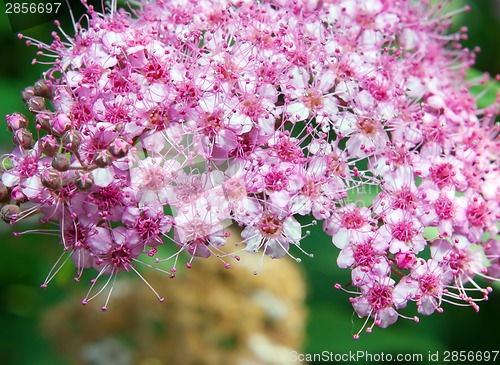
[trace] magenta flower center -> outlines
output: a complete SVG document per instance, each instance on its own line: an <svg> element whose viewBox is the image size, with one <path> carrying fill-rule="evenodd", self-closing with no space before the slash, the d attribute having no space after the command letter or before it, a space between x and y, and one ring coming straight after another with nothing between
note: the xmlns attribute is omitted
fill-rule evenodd
<svg viewBox="0 0 500 365"><path fill-rule="evenodd" d="M378 283L376 283L370 290L368 294L367 298L371 306L375 311L379 311L388 307L392 306L392 289L385 285Z"/></svg>
<svg viewBox="0 0 500 365"><path fill-rule="evenodd" d="M335 175L336 176L343 176L344 172L346 169L346 163L342 162L340 157L334 154L331 154L326 156L326 160L327 166L326 168L327 176Z"/></svg>
<svg viewBox="0 0 500 365"><path fill-rule="evenodd" d="M113 184L106 187L101 188L96 192L89 194L89 197L92 202L97 205L99 209L103 214L109 211L111 208L122 205L123 195L119 186Z"/></svg>
<svg viewBox="0 0 500 365"><path fill-rule="evenodd" d="M376 134L378 130L378 126L376 122L372 119L367 118L363 118L359 123L359 127L361 131L364 135L371 136L375 135Z"/></svg>
<svg viewBox="0 0 500 365"><path fill-rule="evenodd" d="M354 210L345 212L342 218L342 224L345 228L352 229L356 229L360 228L367 222L365 218L361 215L358 209Z"/></svg>
<svg viewBox="0 0 500 365"><path fill-rule="evenodd" d="M73 248L86 247L85 243L87 239L88 234L87 229L83 228L80 223L75 223L75 225L71 225L68 229L64 231L64 239L63 243L64 243L66 247Z"/></svg>
<svg viewBox="0 0 500 365"><path fill-rule="evenodd" d="M28 178L34 176L38 171L38 160L36 157L32 156L26 156L17 167L21 177L26 178Z"/></svg>
<svg viewBox="0 0 500 365"><path fill-rule="evenodd" d="M246 191L245 183L242 179L234 178L230 178L232 179L227 180L224 185L224 191L226 198L230 201L239 200L245 197L247 192Z"/></svg>
<svg viewBox="0 0 500 365"><path fill-rule="evenodd" d="M363 243L356 246L354 250L353 255L355 262L357 266L371 267L373 265L375 256L375 252L371 244L367 243Z"/></svg>
<svg viewBox="0 0 500 365"><path fill-rule="evenodd" d="M406 187L402 189L396 194L396 198L392 206L396 209L400 209L407 210L412 209L415 205L415 196L411 191L409 188Z"/></svg>
<svg viewBox="0 0 500 365"><path fill-rule="evenodd" d="M452 184L452 180L455 174L453 166L451 163L445 163L435 166L431 166L430 171L431 177L436 184L440 187L447 186Z"/></svg>
<svg viewBox="0 0 500 365"><path fill-rule="evenodd" d="M262 235L269 237L275 236L275 235L280 233L283 229L283 223L278 217L271 213L264 213L264 214L259 223L259 230Z"/></svg>
<svg viewBox="0 0 500 365"><path fill-rule="evenodd" d="M163 108L159 107L155 107L150 113L149 116L149 120L152 125L157 130L164 130L168 125L170 121L168 116L168 112Z"/></svg>
<svg viewBox="0 0 500 365"><path fill-rule="evenodd" d="M434 296L438 296L440 291L441 285L441 281L434 275L430 273L426 273L420 277L418 281L420 290L424 295L426 294Z"/></svg>
<svg viewBox="0 0 500 365"><path fill-rule="evenodd" d="M277 144L273 146L273 148L282 161L286 162L295 163L301 163L304 157L301 148L294 143L288 138L281 138Z"/></svg>
<svg viewBox="0 0 500 365"><path fill-rule="evenodd" d="M312 89L310 89L304 93L304 97L303 101L306 106L310 109L315 109L321 107L323 104L323 99L322 92Z"/></svg>
<svg viewBox="0 0 500 365"><path fill-rule="evenodd" d="M112 249L110 256L111 260L111 264L115 267L121 267L125 268L132 262L132 258L130 249L125 246L122 245L118 245Z"/></svg>
<svg viewBox="0 0 500 365"><path fill-rule="evenodd" d="M307 179L302 189L303 194L309 197L314 199L319 197L321 194L321 190L320 185L316 180L312 179Z"/></svg>
<svg viewBox="0 0 500 365"><path fill-rule="evenodd" d="M158 236L160 233L160 231L157 220L152 219L154 218L146 217L141 217L138 221L137 226L134 228L136 229L138 233L142 238L147 239Z"/></svg>
<svg viewBox="0 0 500 365"><path fill-rule="evenodd" d="M452 218L454 214L454 209L453 204L451 200L445 197L441 197L435 202L434 207L437 215L442 219L447 220Z"/></svg>
<svg viewBox="0 0 500 365"><path fill-rule="evenodd" d="M466 212L466 214L467 218L471 225L478 227L482 227L484 225L484 221L488 213L485 203L486 202L481 202L478 204L476 203L470 204Z"/></svg>
<svg viewBox="0 0 500 365"><path fill-rule="evenodd" d="M278 170L271 170L265 177L265 182L267 187L273 191L280 191L287 187L288 181L288 176L287 176L286 172Z"/></svg>
<svg viewBox="0 0 500 365"><path fill-rule="evenodd" d="M202 122L203 133L208 136L212 136L216 135L224 128L222 116L220 111L215 111L212 113L207 113L205 118Z"/></svg>
<svg viewBox="0 0 500 365"><path fill-rule="evenodd" d="M147 190L158 191L167 186L168 178L165 171L161 167L153 166L145 171L143 180L142 184Z"/></svg>
<svg viewBox="0 0 500 365"><path fill-rule="evenodd" d="M401 221L394 225L391 232L393 236L393 237L400 241L404 242L408 242L412 240L416 233L413 226L413 222L409 221Z"/></svg>

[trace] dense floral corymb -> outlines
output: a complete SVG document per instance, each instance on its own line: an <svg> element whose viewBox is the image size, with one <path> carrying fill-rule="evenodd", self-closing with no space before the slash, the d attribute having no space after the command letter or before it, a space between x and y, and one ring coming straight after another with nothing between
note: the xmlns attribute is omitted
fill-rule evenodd
<svg viewBox="0 0 500 365"><path fill-rule="evenodd" d="M28 119L17 112L6 117L17 147L4 157L1 190L3 200L2 217L12 223L38 211L46 222L57 223L63 249L77 267L77 280L88 267L98 271L84 304L112 284L119 273L136 270L141 263L175 276L180 257L187 254L190 268L195 257L217 256L228 269L244 250L277 258L303 251L300 242L310 231L303 229L319 222L341 253L331 261L352 272L352 304L359 317L367 317L368 329L393 324L411 301L424 316L440 310L444 301L478 308L476 302L486 298L491 289L481 285L498 277L500 200L499 167L500 146L497 103L482 111L464 85L465 72L473 63L474 55L458 45L465 33L447 34L453 14L446 11L446 4L431 5L426 2L365 0L297 1L139 1L134 11L111 8L101 14L89 5L86 20L75 24L75 35L70 37L61 31L50 45L27 39L39 48L38 62L52 61L42 80L22 93L35 122L36 136L30 131ZM231 223L242 227L240 246L222 251ZM93 288L102 276L108 277L95 293Z"/></svg>

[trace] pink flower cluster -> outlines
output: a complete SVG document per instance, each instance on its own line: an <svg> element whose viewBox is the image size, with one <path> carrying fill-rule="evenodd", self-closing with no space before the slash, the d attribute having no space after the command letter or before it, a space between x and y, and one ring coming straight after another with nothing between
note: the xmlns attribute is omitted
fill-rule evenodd
<svg viewBox="0 0 500 365"><path fill-rule="evenodd" d="M84 303L102 291L120 272L135 271L139 262L163 270L174 278L180 254L194 258L215 255L228 267L242 250L281 258L300 248L301 239L310 234L305 228L320 222L338 250L337 265L352 271L352 305L370 332L374 325L386 327L405 315L399 312L412 301L422 316L441 311L443 302L476 306L491 290L482 278L493 280L500 275L498 224L500 213L499 127L495 123L498 103L480 111L464 84L465 71L473 64L474 55L459 46L465 32L446 34L452 15L444 6L406 0L275 0L253 1L209 0L159 0L142 3L129 12L113 8L103 14L88 6L88 15L76 24L73 38L60 31L49 45L27 38L39 51L39 59L48 58L51 67L37 84L22 94L35 120L36 138L28 128L28 119L19 113L6 116L17 147L4 158L1 190L3 218L12 223L39 211L45 223L56 223L66 256L77 266L77 280L85 269L93 267L98 273L91 286L103 275L105 283L94 295L91 287ZM241 248L224 248L230 224L241 226ZM160 258L165 246L174 254Z"/></svg>

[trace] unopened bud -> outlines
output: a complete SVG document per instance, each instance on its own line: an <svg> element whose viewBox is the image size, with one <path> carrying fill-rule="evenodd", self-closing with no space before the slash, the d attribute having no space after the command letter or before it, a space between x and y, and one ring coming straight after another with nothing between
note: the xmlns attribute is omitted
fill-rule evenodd
<svg viewBox="0 0 500 365"><path fill-rule="evenodd" d="M111 143L108 149L113 156L117 158L121 158L127 155L128 152L130 147L130 144L124 140L120 138L118 138L111 142Z"/></svg>
<svg viewBox="0 0 500 365"><path fill-rule="evenodd" d="M32 86L29 87L25 88L22 93L22 100L25 104L26 103L32 98L35 96L35 88Z"/></svg>
<svg viewBox="0 0 500 365"><path fill-rule="evenodd" d="M394 255L397 265L398 268L405 270L409 269L413 267L417 261L417 259L414 253L410 252L399 252Z"/></svg>
<svg viewBox="0 0 500 365"><path fill-rule="evenodd" d="M51 157L55 156L58 152L60 147L58 137L56 137L52 135L46 135L40 139L40 145L42 153L43 153L48 156Z"/></svg>
<svg viewBox="0 0 500 365"><path fill-rule="evenodd" d="M35 121L37 125L37 128L40 128L48 132L52 131L51 130L51 122L53 118L51 115L44 113L37 113Z"/></svg>
<svg viewBox="0 0 500 365"><path fill-rule="evenodd" d="M14 113L14 114L6 116L7 126L9 130L14 131L15 131L22 128L26 128L28 125L28 121L26 117L22 114L18 113Z"/></svg>
<svg viewBox="0 0 500 365"><path fill-rule="evenodd" d="M70 162L68 157L64 154L58 153L52 159L51 165L55 170L63 172L68 170L70 166Z"/></svg>
<svg viewBox="0 0 500 365"><path fill-rule="evenodd" d="M36 112L34 113L41 111L45 109L45 99L42 97L38 96L34 96L28 100L27 105L28 109L32 112Z"/></svg>
<svg viewBox="0 0 500 365"><path fill-rule="evenodd" d="M16 130L13 137L13 142L18 145L25 149L29 149L30 148L34 145L34 141L32 133L28 130L24 128L23 128Z"/></svg>
<svg viewBox="0 0 500 365"><path fill-rule="evenodd" d="M18 204L21 204L27 202L28 200L26 196L23 192L21 186L18 185L13 188L11 194L12 199Z"/></svg>
<svg viewBox="0 0 500 365"><path fill-rule="evenodd" d="M11 204L7 204L2 207L0 211L0 217L7 223L12 223L16 220L18 215L20 214L21 210L19 206Z"/></svg>
<svg viewBox="0 0 500 365"><path fill-rule="evenodd" d="M69 117L65 114L58 114L53 120L52 122L51 129L56 135L61 136L68 130L72 127L72 122Z"/></svg>
<svg viewBox="0 0 500 365"><path fill-rule="evenodd" d="M41 177L41 181L43 185L47 188L52 190L56 190L60 188L62 185L62 178L61 173L55 170L51 169L47 169L42 172Z"/></svg>
<svg viewBox="0 0 500 365"><path fill-rule="evenodd" d="M74 152L77 150L81 143L81 135L79 131L72 129L70 130L69 130L63 135L62 140L62 144L64 148L68 151Z"/></svg>
<svg viewBox="0 0 500 365"><path fill-rule="evenodd" d="M93 158L94 162L97 166L102 168L110 165L113 161L113 157L109 151L107 150L100 150L95 153Z"/></svg>
<svg viewBox="0 0 500 365"><path fill-rule="evenodd" d="M0 181L0 201L3 201L9 198L10 198L10 196L8 188Z"/></svg>
<svg viewBox="0 0 500 365"><path fill-rule="evenodd" d="M40 80L35 83L34 88L35 95L38 96L45 98L51 99L52 97L52 93L51 89L46 83L44 80Z"/></svg>
<svg viewBox="0 0 500 365"><path fill-rule="evenodd" d="M75 186L80 190L82 191L86 191L90 189L94 184L94 182L90 174L91 173L82 173L77 179L75 182Z"/></svg>

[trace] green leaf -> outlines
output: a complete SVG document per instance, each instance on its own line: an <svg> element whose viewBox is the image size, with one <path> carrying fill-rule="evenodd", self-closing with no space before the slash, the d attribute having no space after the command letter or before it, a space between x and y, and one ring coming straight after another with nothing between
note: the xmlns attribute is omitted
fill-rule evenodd
<svg viewBox="0 0 500 365"><path fill-rule="evenodd" d="M476 69L469 69L467 73L467 81L473 83L473 86L469 87L470 92L476 97L478 106L479 108L483 108L487 107L491 105L495 102L497 95L500 89L500 82L492 78L483 85L477 85L477 80L479 80L486 74Z"/></svg>

